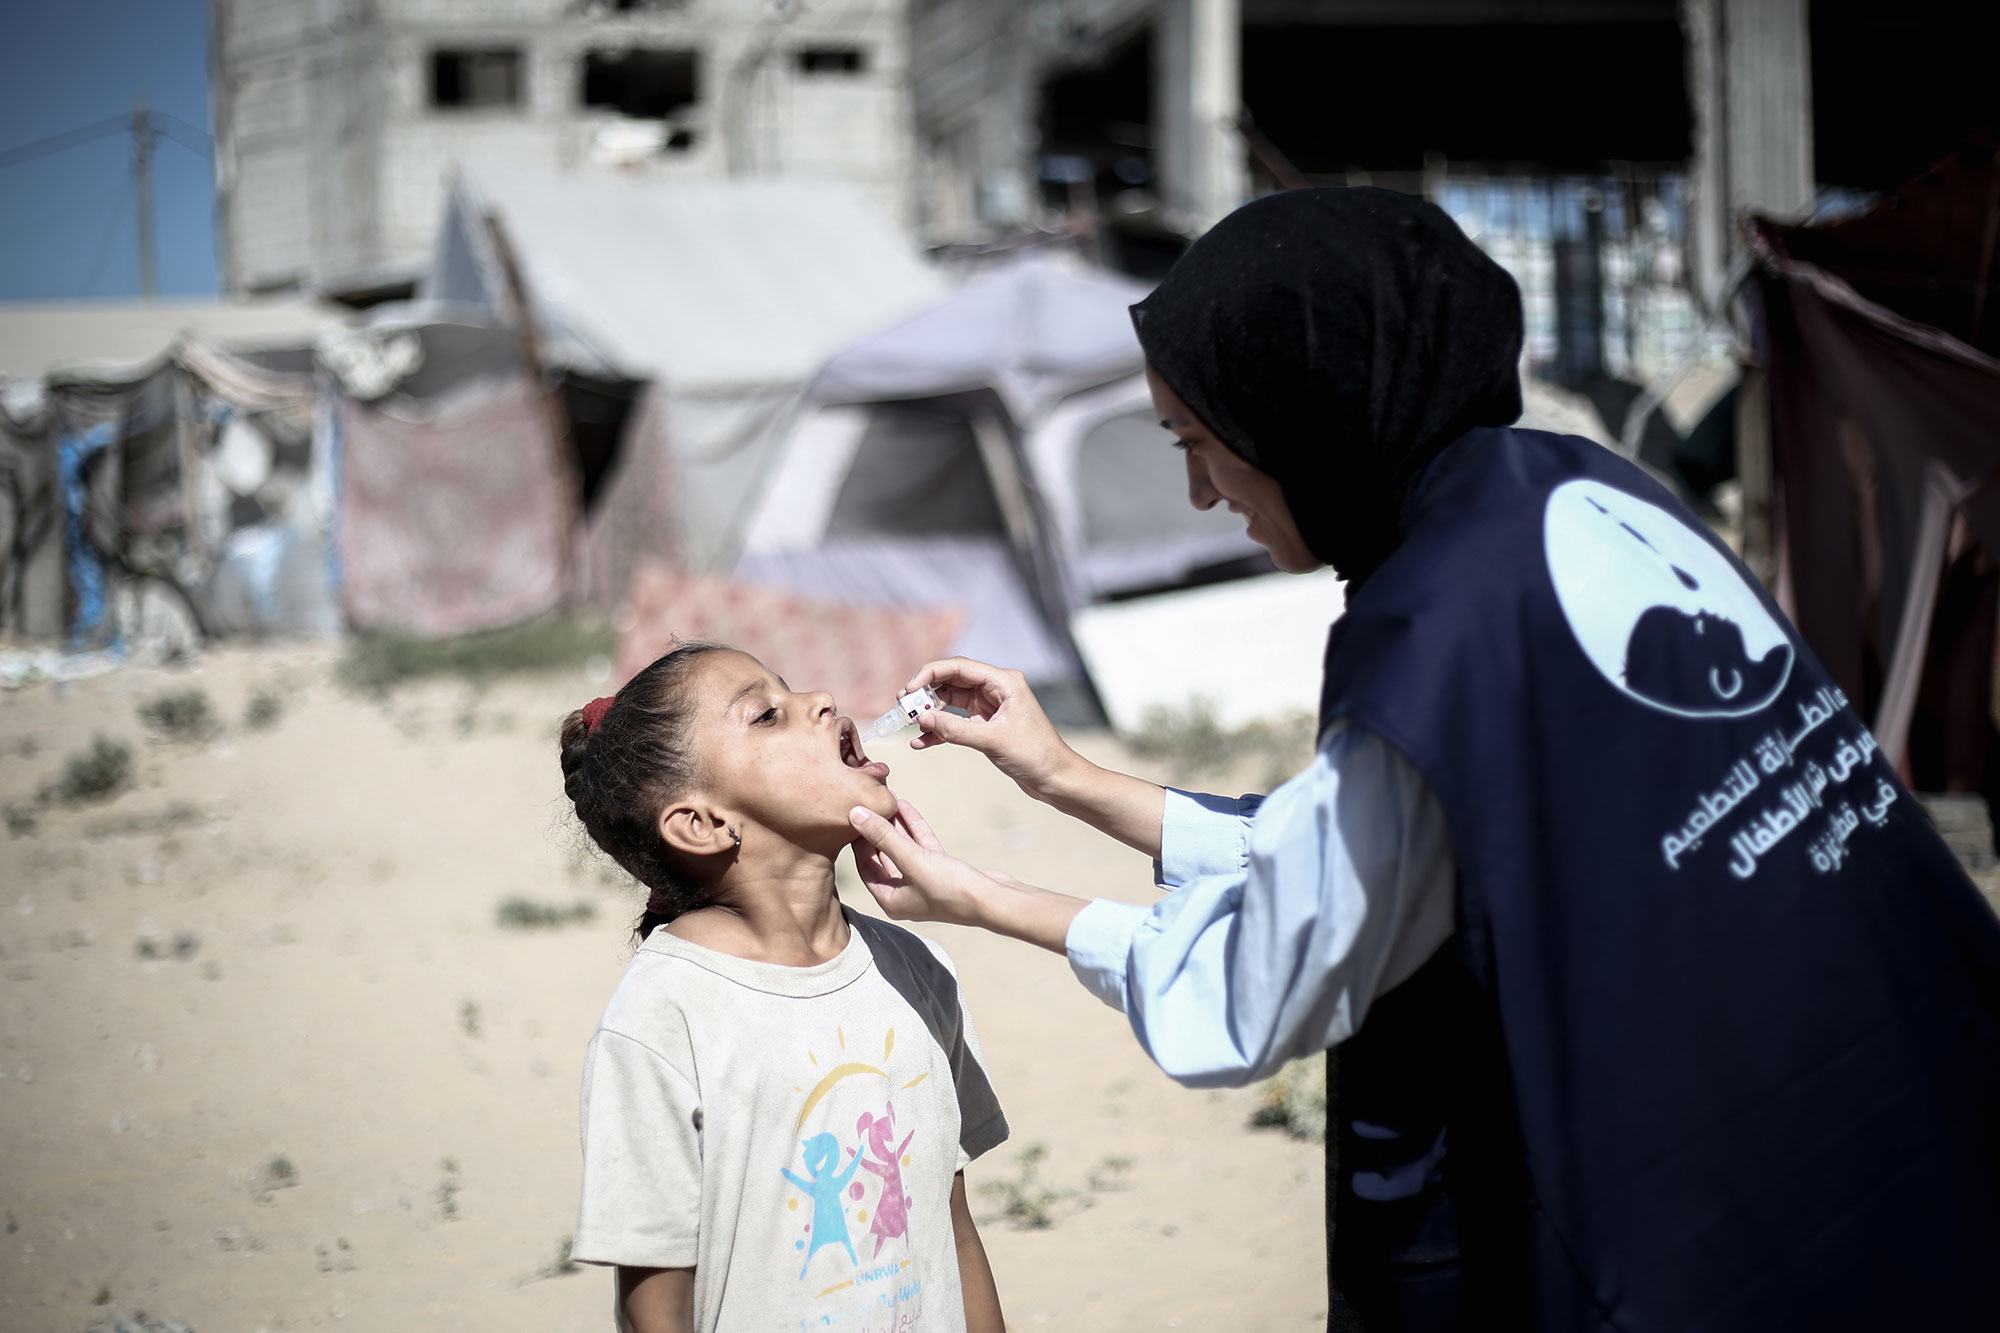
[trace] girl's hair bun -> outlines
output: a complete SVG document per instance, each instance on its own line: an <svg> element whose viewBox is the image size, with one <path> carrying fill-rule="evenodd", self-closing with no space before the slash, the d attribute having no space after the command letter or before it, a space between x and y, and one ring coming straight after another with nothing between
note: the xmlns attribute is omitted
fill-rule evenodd
<svg viewBox="0 0 2000 1333"><path fill-rule="evenodd" d="M578 709L568 714L563 720L559 735L561 769L563 774L565 791L573 803L581 801L581 771L587 752L591 730L582 710Z"/></svg>

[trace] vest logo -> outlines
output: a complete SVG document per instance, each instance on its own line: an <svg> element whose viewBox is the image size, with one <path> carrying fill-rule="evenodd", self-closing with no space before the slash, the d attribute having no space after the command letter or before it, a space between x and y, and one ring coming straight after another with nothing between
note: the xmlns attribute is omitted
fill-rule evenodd
<svg viewBox="0 0 2000 1333"><path fill-rule="evenodd" d="M1601 482L1579 478L1552 491L1543 514L1545 553L1559 605L1585 655L1610 684L1636 701L1668 714L1690 718L1741 718L1767 708L1785 686L1795 661L1790 641L1749 584L1709 541L1664 509Z"/></svg>

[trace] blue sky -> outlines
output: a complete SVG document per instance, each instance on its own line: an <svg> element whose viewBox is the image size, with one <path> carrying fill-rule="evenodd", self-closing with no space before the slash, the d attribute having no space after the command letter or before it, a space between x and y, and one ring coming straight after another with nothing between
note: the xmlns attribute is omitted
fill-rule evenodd
<svg viewBox="0 0 2000 1333"><path fill-rule="evenodd" d="M0 44L0 152L108 117L130 114L136 96L206 133L208 129L207 0L0 0L6 40ZM135 297L139 287L129 134L115 134L0 170L0 300ZM201 295L215 292L212 167L209 160L162 136L152 159L158 286L161 295ZM183 130L184 137L200 144L202 136Z"/></svg>

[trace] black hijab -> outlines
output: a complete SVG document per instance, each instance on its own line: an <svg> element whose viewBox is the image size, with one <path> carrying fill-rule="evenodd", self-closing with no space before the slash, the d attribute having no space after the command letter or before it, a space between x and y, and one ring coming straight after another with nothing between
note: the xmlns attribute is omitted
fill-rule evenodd
<svg viewBox="0 0 2000 1333"><path fill-rule="evenodd" d="M1524 336L1519 292L1512 278L1473 244L1440 208L1409 196L1375 187L1301 189L1262 197L1232 212L1192 246L1148 298L1131 309L1146 360L1213 434L1233 452L1279 482L1303 538L1313 553L1351 583L1365 579L1396 547L1403 507L1422 469L1438 453L1474 426L1511 424L1523 408L1517 368Z"/></svg>

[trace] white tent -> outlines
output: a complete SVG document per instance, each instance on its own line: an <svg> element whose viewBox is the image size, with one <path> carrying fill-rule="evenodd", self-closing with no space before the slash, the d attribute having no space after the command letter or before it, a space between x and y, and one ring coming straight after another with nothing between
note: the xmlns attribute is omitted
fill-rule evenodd
<svg viewBox="0 0 2000 1333"><path fill-rule="evenodd" d="M813 379L803 408L748 515L738 573L807 593L900 606L950 601L969 606L973 617L957 650L1018 667L1043 685L1084 680L1069 622L1083 606L1186 583L1221 568L1263 568L1260 550L1225 511L1198 512L1186 502L1184 473L1151 409L1127 309L1146 289L1125 279L1044 255L984 272L931 308L830 358Z"/></svg>
<svg viewBox="0 0 2000 1333"><path fill-rule="evenodd" d="M743 515L800 390L831 353L936 301L946 286L906 237L846 185L781 181L662 181L481 166L455 179L420 301L473 310L494 323L508 323L512 304L493 229L517 260L548 361L587 373L655 383L662 395L662 430L672 449L683 559L699 568L725 566L737 547Z"/></svg>

